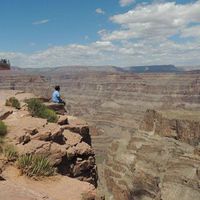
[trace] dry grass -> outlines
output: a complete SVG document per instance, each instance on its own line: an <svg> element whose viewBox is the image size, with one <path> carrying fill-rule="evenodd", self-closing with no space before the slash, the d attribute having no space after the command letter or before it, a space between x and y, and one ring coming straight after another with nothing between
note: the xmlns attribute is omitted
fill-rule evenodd
<svg viewBox="0 0 200 200"><path fill-rule="evenodd" d="M30 177L37 176L50 176L54 174L54 168L51 166L49 161L45 156L41 155L23 155L18 158L17 164L22 173Z"/></svg>
<svg viewBox="0 0 200 200"><path fill-rule="evenodd" d="M8 161L15 161L17 158L18 157L18 153L16 149L13 145L5 145L7 146L3 147L3 153L5 157L6 157Z"/></svg>

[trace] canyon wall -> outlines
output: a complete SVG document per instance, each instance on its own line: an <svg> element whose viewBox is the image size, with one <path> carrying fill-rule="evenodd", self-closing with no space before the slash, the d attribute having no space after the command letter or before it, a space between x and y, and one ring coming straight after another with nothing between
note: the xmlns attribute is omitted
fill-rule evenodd
<svg viewBox="0 0 200 200"><path fill-rule="evenodd" d="M0 88L9 89L18 89L28 91L42 96L49 99L55 85L61 85L61 93L64 97L67 103L67 110L70 114L84 118L88 122L91 129L93 148L95 149L97 162L99 170L100 181L99 185L108 187L108 197L111 193L117 199L120 191L124 197L120 196L121 199L133 198L140 199L158 199L161 191L170 192L167 185L163 191L156 186L158 180L151 174L144 174L144 180L151 183L147 186L143 183L130 183L130 179L137 179L138 175L133 172L128 165L134 166L136 161L136 163L144 162L148 158L151 147L145 148L154 141L156 151L163 152L170 155L169 163L173 162L170 158L175 157L177 163L183 163L176 155L176 145L180 146L182 154L187 154L184 150L185 146L181 146L182 143L176 140L183 138L183 142L196 146L199 137L184 137L190 130L190 125L185 126L183 122L189 119L181 119L178 132L176 132L176 122L170 122L168 127L164 125L169 123L162 120L165 118L171 120L171 118L166 117L169 110L183 110L189 112L194 112L200 109L200 72L180 73L152 74L137 74L121 72L114 70L92 70L92 68L65 68L50 69L32 72L28 70L14 73L10 72L0 73ZM154 109L159 110L158 115L162 114L161 118L157 117L161 122L154 126L154 115L147 116L146 109ZM144 158L139 154L137 160L128 160L138 155L132 154L139 145L142 144L141 153L146 154ZM132 134L137 134L138 140L143 142L128 147L132 137L137 137ZM191 158L188 160L196 166L192 153L194 149L196 153L199 151L195 147L186 146L190 149ZM152 163L150 162L147 168L157 168L153 164L159 161L152 159ZM120 155L114 153L119 148L119 154L124 155L125 152L128 164L123 159ZM117 139L119 147L108 148L113 141L115 147L115 139ZM116 175L121 169L125 175L123 180L119 177L122 174ZM167 146L164 150L159 145L160 141L164 145L165 141ZM181 136L180 129L182 133L183 128L187 132ZM158 177L167 176L167 174L161 173ZM138 133L145 134L141 139ZM108 153L108 157L105 164L103 163ZM148 141L144 140L145 137L150 138ZM138 192L133 189L139 187ZM145 193L141 192L143 186ZM143 120L145 114L147 120ZM169 175L174 174L170 170ZM175 194L174 199L179 198ZM194 121L192 127L196 126ZM199 131L195 129L195 134ZM181 175L178 179L182 180ZM184 192L181 189L177 191ZM161 131L165 126L165 130ZM140 174L144 172L136 172ZM170 137L167 136L170 132ZM186 194L185 199L188 199ZM169 140L174 142L167 142ZM116 176L120 179L114 178ZM141 185L136 187L135 185Z"/></svg>
<svg viewBox="0 0 200 200"><path fill-rule="evenodd" d="M159 111L151 110L147 110L144 116L144 118L140 126L140 129L146 131L151 132L154 134L160 135L166 137L170 137L175 139L189 144L194 146L198 146L200 141L200 111L190 111L177 109L175 110L169 110Z"/></svg>
<svg viewBox="0 0 200 200"><path fill-rule="evenodd" d="M112 143L105 164L104 171L104 175L108 189L111 193L113 199L118 200L147 200L175 200L179 199L186 200L190 199L197 200L200 198L199 180L199 172L200 156L194 152L196 152L195 148L185 143L180 142L171 138L164 137L157 135L153 135L143 132L137 131L128 138L119 140Z"/></svg>
<svg viewBox="0 0 200 200"><path fill-rule="evenodd" d="M67 108L68 112L74 115L84 117L89 123L92 128L92 132L94 143L94 147L98 152L102 153L108 145L104 145L101 149L101 142L108 144L115 138L119 138L128 131L134 130L139 124L146 110L156 108L168 109L171 108L198 109L200 100L200 73L158 74L136 74L119 72L113 69L108 71L103 70L96 71L91 68L85 68L68 67L64 68L58 68L32 72L27 70L24 72L0 72L0 88L5 89L18 89L32 92L38 95L41 95L46 98L50 98L53 89L56 84L61 85L61 92L67 103Z"/></svg>

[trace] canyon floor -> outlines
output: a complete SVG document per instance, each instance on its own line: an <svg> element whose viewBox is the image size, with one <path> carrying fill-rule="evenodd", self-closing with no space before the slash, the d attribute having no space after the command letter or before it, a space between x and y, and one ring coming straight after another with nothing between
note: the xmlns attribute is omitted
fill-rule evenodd
<svg viewBox="0 0 200 200"><path fill-rule="evenodd" d="M92 144L95 151L99 177L99 186L104 192L107 199L123 200L136 199L140 200L153 199L159 200L192 199L199 199L199 148L199 137L200 87L200 72L192 72L153 74L149 73L145 74L137 74L118 71L112 67L100 70L88 67L64 67L44 70L31 70L9 71L0 73L0 89L5 89L22 90L33 93L47 99L50 98L53 89L55 85L61 85L61 92L67 103L66 107L69 114L77 116L87 121L90 127L92 138Z"/></svg>

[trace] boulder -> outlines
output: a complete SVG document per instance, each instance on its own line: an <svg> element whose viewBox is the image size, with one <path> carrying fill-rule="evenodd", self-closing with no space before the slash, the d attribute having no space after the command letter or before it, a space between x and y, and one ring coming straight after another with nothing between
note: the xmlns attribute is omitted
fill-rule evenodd
<svg viewBox="0 0 200 200"><path fill-rule="evenodd" d="M89 127L87 123L85 121L77 119L78 118L74 118L72 121L69 116L68 120L69 118L69 124L67 125L62 126L64 129L69 130L80 135L83 139L83 141L87 143L89 145L91 145L91 137L89 131Z"/></svg>
<svg viewBox="0 0 200 200"><path fill-rule="evenodd" d="M70 146L74 146L81 142L82 141L82 137L78 134L76 134L68 130L64 130L63 134L65 138L66 142L66 144L68 144Z"/></svg>
<svg viewBox="0 0 200 200"><path fill-rule="evenodd" d="M64 137L62 133L63 133L64 129L61 128L61 127L54 123L49 123L44 126L38 129L38 133L33 136L32 139L42 140L47 141L53 141L60 144L64 144L65 142L65 141Z"/></svg>
<svg viewBox="0 0 200 200"><path fill-rule="evenodd" d="M69 124L68 121L68 116L66 115L60 115L57 123L60 125L65 125Z"/></svg>
<svg viewBox="0 0 200 200"><path fill-rule="evenodd" d="M0 120L5 120L7 117L13 113L13 108L6 107L2 107L1 109L0 107Z"/></svg>
<svg viewBox="0 0 200 200"><path fill-rule="evenodd" d="M83 142L79 143L75 146L71 147L68 149L67 150L67 155L69 155L69 157L76 156L87 156L94 155L94 152L92 148L87 143Z"/></svg>
<svg viewBox="0 0 200 200"><path fill-rule="evenodd" d="M19 154L23 155L26 154L30 154L34 155L36 154L40 155L44 155L48 157L52 165L56 166L61 163L62 159L62 157L66 155L66 151L65 147L55 143L52 143L44 141L36 140L32 140L32 141L24 145L20 144L21 145L17 145L17 147Z"/></svg>
<svg viewBox="0 0 200 200"><path fill-rule="evenodd" d="M63 104L56 103L50 102L46 102L48 103L44 103L48 108L54 110L57 114L62 115L66 114L67 110L66 112L65 105Z"/></svg>

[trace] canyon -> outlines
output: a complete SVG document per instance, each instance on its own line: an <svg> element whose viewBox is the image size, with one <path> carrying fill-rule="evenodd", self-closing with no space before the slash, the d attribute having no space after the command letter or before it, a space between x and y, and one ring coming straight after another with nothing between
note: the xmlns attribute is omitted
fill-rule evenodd
<svg viewBox="0 0 200 200"><path fill-rule="evenodd" d="M200 156L199 143L200 137L199 133L200 121L199 117L200 105L200 71L193 71L173 73L149 73L141 74L121 71L113 67L86 67L74 66L70 67L51 68L35 70L31 69L21 70L0 71L0 89L8 90L21 90L33 93L48 100L55 85L61 85L61 93L67 104L66 107L68 113L83 119L89 123L92 140L92 145L95 151L99 177L99 186L104 192L106 199L124 200L135 199L140 200L153 199L157 200L194 199L196 200L200 198L199 182L199 168Z"/></svg>
<svg viewBox="0 0 200 200"><path fill-rule="evenodd" d="M75 200L82 200L84 195L88 196L92 199L97 199L96 190L97 182L98 178L97 173L97 169L95 161L95 154L91 146L91 138L89 132L89 128L86 122L75 117L64 114L59 114L61 110L57 110L58 119L56 123L50 122L46 119L38 118L31 115L27 107L26 100L33 98L40 98L32 94L14 90L0 90L0 118L7 127L8 131L6 135L5 139L1 139L0 149L4 151L0 155L0 186L3 190L1 190L0 197L7 200L16 199L43 199L60 200L68 198ZM55 170L54 176L38 178L37 177L29 178L26 176L22 176L23 172L19 170L19 160L15 161L15 154L19 159L25 156L29 155L36 156L45 156L50 164ZM5 106L5 100L11 97L15 97L20 102L21 108L17 109L9 106ZM27 175L31 177L33 175ZM86 196L84 199L87 200Z"/></svg>

